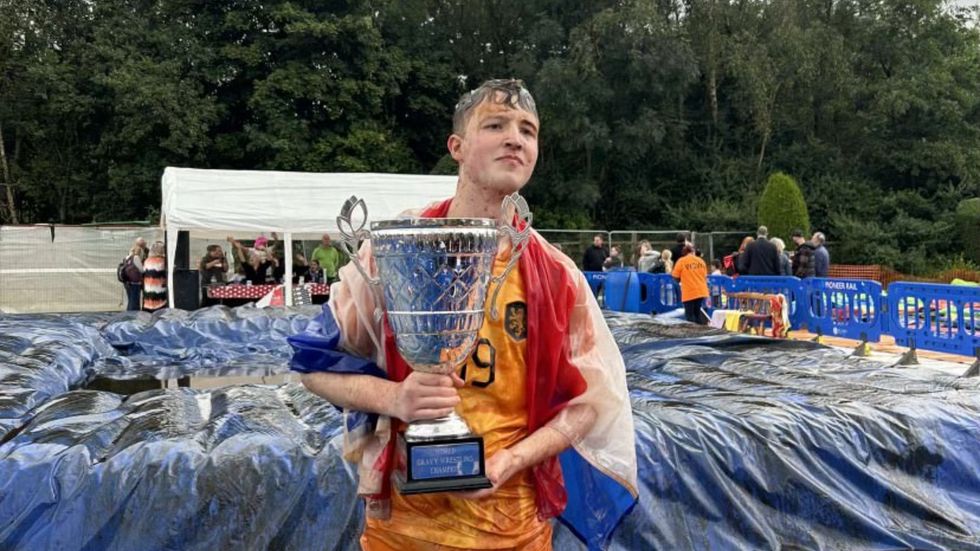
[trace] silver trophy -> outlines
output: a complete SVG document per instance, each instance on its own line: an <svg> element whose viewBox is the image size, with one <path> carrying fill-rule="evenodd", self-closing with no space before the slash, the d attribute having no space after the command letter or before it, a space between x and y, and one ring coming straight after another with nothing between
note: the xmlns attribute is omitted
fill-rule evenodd
<svg viewBox="0 0 980 551"><path fill-rule="evenodd" d="M515 216L517 225L481 218L412 218L376 221L366 230L367 208L363 201L353 196L345 202L337 222L341 237L340 246L374 290L377 305L376 318L386 315L400 353L413 370L441 374L454 373L473 352L484 317L485 303L490 286L495 286L491 304L491 317L497 320L496 298L506 277L515 266L529 239L531 216L526 201L516 193L505 198L502 205L504 216ZM483 437L474 434L458 414L454 412L439 419L412 422L398 438L398 461L395 474L399 492L407 494L486 488L492 485L485 473ZM357 254L360 241L371 239L378 277L371 277ZM495 278L492 273L499 242L503 237L509 239L511 247L510 259L504 271Z"/></svg>

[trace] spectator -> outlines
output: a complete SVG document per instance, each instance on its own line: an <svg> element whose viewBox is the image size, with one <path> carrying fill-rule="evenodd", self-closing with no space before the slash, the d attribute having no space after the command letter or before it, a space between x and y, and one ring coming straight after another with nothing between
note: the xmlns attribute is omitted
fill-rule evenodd
<svg viewBox="0 0 980 551"><path fill-rule="evenodd" d="M139 237L135 239L134 245L140 249L140 261L146 260L148 256L149 251L145 238Z"/></svg>
<svg viewBox="0 0 980 551"><path fill-rule="evenodd" d="M620 246L616 245L611 248L610 255L604 260L602 268L604 272L606 271L624 268L624 263Z"/></svg>
<svg viewBox="0 0 980 551"><path fill-rule="evenodd" d="M670 249L673 261L678 261L684 254L685 245L690 244L690 234L686 232L679 232L676 236L675 243Z"/></svg>
<svg viewBox="0 0 980 551"><path fill-rule="evenodd" d="M331 237L327 234L322 234L321 243L315 248L310 256L310 260L317 261L323 272L324 283L332 283L337 280L337 276L341 263L340 251L331 245Z"/></svg>
<svg viewBox="0 0 980 551"><path fill-rule="evenodd" d="M797 247L792 259L792 271L793 275L801 279L815 276L814 259L814 246L805 240L802 230L798 229L792 233L792 238Z"/></svg>
<svg viewBox="0 0 980 551"><path fill-rule="evenodd" d="M319 264L318 260L311 260L309 265L309 269L307 275L309 283L325 283L324 273Z"/></svg>
<svg viewBox="0 0 980 551"><path fill-rule="evenodd" d="M712 261L711 266L711 270L710 275L723 275L722 269L722 262L716 259Z"/></svg>
<svg viewBox="0 0 980 551"><path fill-rule="evenodd" d="M666 249L661 252L661 262L663 263L663 267L664 273L673 273L674 262L672 260L672 253L670 249Z"/></svg>
<svg viewBox="0 0 980 551"><path fill-rule="evenodd" d="M779 260L776 248L768 238L768 230L766 226L759 226L756 239L747 245L744 252L738 256L738 272L743 275L764 276L770 276L779 275Z"/></svg>
<svg viewBox="0 0 980 551"><path fill-rule="evenodd" d="M660 263L660 253L654 250L649 241L644 240L639 243L639 257L637 260L637 272L651 272L654 267Z"/></svg>
<svg viewBox="0 0 980 551"><path fill-rule="evenodd" d="M227 278L227 274L229 267L225 254L220 245L215 244L207 245L207 252L201 259L199 263L199 269L202 285L215 284L224 284Z"/></svg>
<svg viewBox="0 0 980 551"><path fill-rule="evenodd" d="M742 241L737 251L736 251L722 258L722 264L725 274L732 277L739 275L739 259L748 247L754 240L754 238L750 236L746 236Z"/></svg>
<svg viewBox="0 0 980 551"><path fill-rule="evenodd" d="M157 241L150 247L148 257L144 263L143 276L143 311L152 312L164 308L168 305L167 286L167 273L164 242Z"/></svg>
<svg viewBox="0 0 980 551"><path fill-rule="evenodd" d="M783 240L777 237L770 240L777 250L779 265L779 275L786 276L793 276L791 260L785 250L785 244Z"/></svg>
<svg viewBox="0 0 980 551"><path fill-rule="evenodd" d="M822 232L815 232L812 237L811 241L814 247L814 269L816 277L824 278L828 277L830 262L830 257L829 252L825 246L826 238Z"/></svg>
<svg viewBox="0 0 980 551"><path fill-rule="evenodd" d="M119 268L118 277L123 284L126 292L127 300L127 311L139 311L141 308L141 295L143 283L143 249L138 245L142 238L136 240Z"/></svg>
<svg viewBox="0 0 980 551"><path fill-rule="evenodd" d="M603 271L603 264L610 254L608 250L604 246L602 234L596 234L593 239L593 244L585 250L583 258L583 271L592 272L596 272Z"/></svg>
<svg viewBox="0 0 980 551"><path fill-rule="evenodd" d="M229 235L228 240L232 245L236 256L241 263L246 280L254 284L263 284L267 282L269 268L276 268L279 263L275 256L268 249L268 240L263 236L257 237L252 248L246 248L239 242Z"/></svg>
<svg viewBox="0 0 980 551"><path fill-rule="evenodd" d="M682 256L676 263L671 272L672 276L680 281L682 303L684 303L685 317L687 321L701 325L706 325L709 321L703 311L703 303L705 298L709 296L707 281L707 268L705 262L695 254L693 245L688 243L682 251Z"/></svg>

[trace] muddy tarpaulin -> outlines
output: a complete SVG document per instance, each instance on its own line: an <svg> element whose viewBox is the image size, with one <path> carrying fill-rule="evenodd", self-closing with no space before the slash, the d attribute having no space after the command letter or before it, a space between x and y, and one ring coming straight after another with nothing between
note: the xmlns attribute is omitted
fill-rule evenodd
<svg viewBox="0 0 980 551"><path fill-rule="evenodd" d="M758 339L631 316L610 316L609 321L626 360L636 428L641 490L639 505L615 534L613 549L980 549L980 380L941 375L934 371L895 368L806 342ZM568 534L558 534L559 548L574 548Z"/></svg>
<svg viewBox="0 0 980 551"><path fill-rule="evenodd" d="M895 368L810 343L753 338L658 318L612 314L607 318L626 360L635 421L641 501L614 534L612 549L980 549L980 379L962 379L916 368ZM59 384L43 404L31 406L0 446L0 549L356 549L363 516L355 494L354 466L341 460L337 410L295 385L228 387L211 391L180 389L142 393L126 398L111 393L77 390L65 393ZM155 329L142 314L115 319L75 320L69 343L36 335L62 326L26 325L0 337L7 370L31 384L31 346L49 351L46 369L74 374L109 364L112 343L122 358L138 357L168 365L222 365L236 358L203 349L218 346L250 351L244 343L261 342L268 322L231 329L209 318L195 329L188 316L157 316ZM557 528L555 549L582 548L568 531ZM277 356L276 338L253 352Z"/></svg>
<svg viewBox="0 0 980 551"><path fill-rule="evenodd" d="M341 415L295 383L280 386L239 386L208 391L185 389L145 392L128 397L97 391L72 391L46 403L17 436L0 447L0 549L89 549L110 550L149 549L354 549L363 515L355 495L354 471L341 457L337 435Z"/></svg>
<svg viewBox="0 0 980 551"><path fill-rule="evenodd" d="M115 354L114 349L104 341L93 327L59 316L26 316L0 315L0 439L22 424L25 416L30 410L84 382L89 367L98 359Z"/></svg>

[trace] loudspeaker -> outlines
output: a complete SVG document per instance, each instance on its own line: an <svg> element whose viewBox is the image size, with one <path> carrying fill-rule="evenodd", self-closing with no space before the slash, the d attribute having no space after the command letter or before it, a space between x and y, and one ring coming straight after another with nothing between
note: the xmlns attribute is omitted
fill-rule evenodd
<svg viewBox="0 0 980 551"><path fill-rule="evenodd" d="M175 270L186 270L190 268L190 254L189 231L178 231L177 242L175 251L174 266Z"/></svg>
<svg viewBox="0 0 980 551"><path fill-rule="evenodd" d="M195 310L201 308L200 293L201 291L198 270L179 269L175 269L173 275L175 307L180 309L189 310Z"/></svg>

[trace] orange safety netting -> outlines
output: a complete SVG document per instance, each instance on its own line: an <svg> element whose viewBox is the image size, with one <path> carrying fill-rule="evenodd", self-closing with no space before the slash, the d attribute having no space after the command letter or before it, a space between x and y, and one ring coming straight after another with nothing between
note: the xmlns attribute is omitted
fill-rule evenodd
<svg viewBox="0 0 980 551"><path fill-rule="evenodd" d="M900 273L888 267L879 265L857 265L833 264L829 267L828 278L858 279L879 281L885 289L890 283L900 281L942 283L948 283L955 279L980 282L980 272L962 269L947 270L930 277L914 276Z"/></svg>

